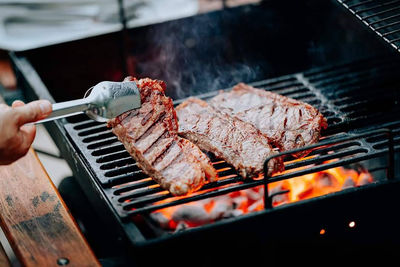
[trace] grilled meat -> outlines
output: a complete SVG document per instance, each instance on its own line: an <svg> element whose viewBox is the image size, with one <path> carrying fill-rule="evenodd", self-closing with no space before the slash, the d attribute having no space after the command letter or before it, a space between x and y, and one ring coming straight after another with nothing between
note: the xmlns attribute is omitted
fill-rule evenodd
<svg viewBox="0 0 400 267"><path fill-rule="evenodd" d="M263 170L263 163L266 158L276 153L269 144L267 138L263 135L253 126L236 118L220 113L210 106L204 101L194 98L190 98L178 106L176 109L179 121L179 133L180 135L196 144L202 149L213 153L218 157L222 158L232 165L244 177L249 177L259 175ZM268 170L269 175L277 171L282 170L283 165L280 159L275 158L269 161Z"/></svg>
<svg viewBox="0 0 400 267"><path fill-rule="evenodd" d="M252 124L270 139L272 144L277 147L282 151L286 151L298 148L318 142L320 135L321 128L326 128L327 124L326 120L319 111L310 105L287 97L263 90L259 89L240 83L233 88L230 92L221 92L210 101L210 105L218 110ZM305 156L309 151L306 151L292 155L298 157Z"/></svg>
<svg viewBox="0 0 400 267"><path fill-rule="evenodd" d="M174 195L183 195L197 190L208 180L213 182L216 178L217 174L211 163L207 157L200 149L190 142L179 137L177 133L178 127L176 114L173 105L172 100L164 95L165 85L162 81L147 79L137 80L133 78L127 78L137 83L140 92L142 105L140 109L129 111L109 121L108 125L136 161L141 169L155 180L163 188L168 190Z"/></svg>

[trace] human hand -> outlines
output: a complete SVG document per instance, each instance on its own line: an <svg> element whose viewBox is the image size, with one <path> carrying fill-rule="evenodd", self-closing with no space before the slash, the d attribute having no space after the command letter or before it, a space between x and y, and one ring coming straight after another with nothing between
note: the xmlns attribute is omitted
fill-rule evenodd
<svg viewBox="0 0 400 267"><path fill-rule="evenodd" d="M36 132L36 127L33 125L24 125L24 124L46 118L51 113L52 109L51 103L46 100L33 101L25 105L22 101L17 100L13 102L12 106L10 107L4 104L0 104L0 165L10 164L11 163L25 155L28 151L34 139Z"/></svg>

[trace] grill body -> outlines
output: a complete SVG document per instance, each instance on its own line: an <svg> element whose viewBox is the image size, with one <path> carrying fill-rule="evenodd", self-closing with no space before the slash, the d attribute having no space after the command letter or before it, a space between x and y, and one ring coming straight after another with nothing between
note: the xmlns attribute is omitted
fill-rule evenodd
<svg viewBox="0 0 400 267"><path fill-rule="evenodd" d="M394 254L400 244L399 219L394 209L398 204L396 193L400 185L397 179L387 180L388 167L393 167L399 156L390 159L390 148L396 151L400 148L399 95L400 60L395 50L389 49L335 1L273 1L257 6L246 6L129 30L129 38L123 42L123 35L119 32L77 41L11 54L19 82L29 99L44 98L60 101L80 98L86 89L101 80L120 80L125 76L124 69L130 70L131 75L156 77L167 81L168 93L176 99L198 94L205 99L213 96L216 89L227 88L240 81L251 82L256 86L307 102L318 108L328 118L329 128L323 134L326 142L341 138L355 136L354 140L338 143L329 149L320 148L316 151L328 159L338 159L338 165L375 159L380 163L374 170L379 183L345 190L325 196L221 221L193 229L171 234L156 228L144 215L154 209L154 202L170 197L153 198L161 189L147 189L153 183L147 180L114 136L104 125L91 122L83 116L51 122L46 126L101 219L114 234L113 241L119 253L128 255L140 263L171 261L171 253L184 262L190 261L199 266L206 265L211 259L197 257L199 251L219 251L225 256L213 263L223 264L227 261L248 263L261 261L278 263L287 258L288 252L301 256L311 248L320 255L329 257L333 251L361 256L373 248L378 256ZM243 183L233 170L227 169L223 174L229 177L224 182L234 191L265 182ZM383 132L375 131L383 128L392 130L392 143ZM168 52L176 57L163 61L158 61L159 56ZM372 131L371 135L357 138L361 131ZM235 251L241 251L250 257L235 257ZM352 230L347 226L353 220L358 226ZM326 235L319 234L321 229L326 230ZM321 164L325 169L334 165ZM216 76L225 78L215 82ZM299 166L291 164L288 168Z"/></svg>

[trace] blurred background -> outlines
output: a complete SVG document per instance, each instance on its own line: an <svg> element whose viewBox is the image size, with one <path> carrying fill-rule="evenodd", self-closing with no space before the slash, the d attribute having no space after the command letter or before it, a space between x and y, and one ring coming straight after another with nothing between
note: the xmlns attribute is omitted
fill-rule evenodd
<svg viewBox="0 0 400 267"><path fill-rule="evenodd" d="M250 2L259 2L255 0L137 0L60 0L56 1L46 0L20 0L14 1L0 0L0 48L10 50L24 50L42 46L96 35L121 30L121 9L122 7L128 28L161 22L219 9L227 6L231 7Z"/></svg>

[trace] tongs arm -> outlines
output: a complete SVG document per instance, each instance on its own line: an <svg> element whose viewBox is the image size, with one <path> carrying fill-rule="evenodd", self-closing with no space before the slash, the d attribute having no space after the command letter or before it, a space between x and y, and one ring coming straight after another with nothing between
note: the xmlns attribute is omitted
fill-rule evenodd
<svg viewBox="0 0 400 267"><path fill-rule="evenodd" d="M87 110L90 104L87 98L83 98L85 99L81 99L69 101L58 103L53 104L52 107L52 113L45 119L34 122L37 123L41 123L57 119L74 115L81 113L86 110Z"/></svg>
<svg viewBox="0 0 400 267"><path fill-rule="evenodd" d="M99 122L105 122L127 111L141 107L141 99L139 90L135 82L113 82L103 81L94 86L86 93L84 98L70 101L53 104L53 111L47 118L34 123L41 123L65 117L79 114L84 112L92 119Z"/></svg>

